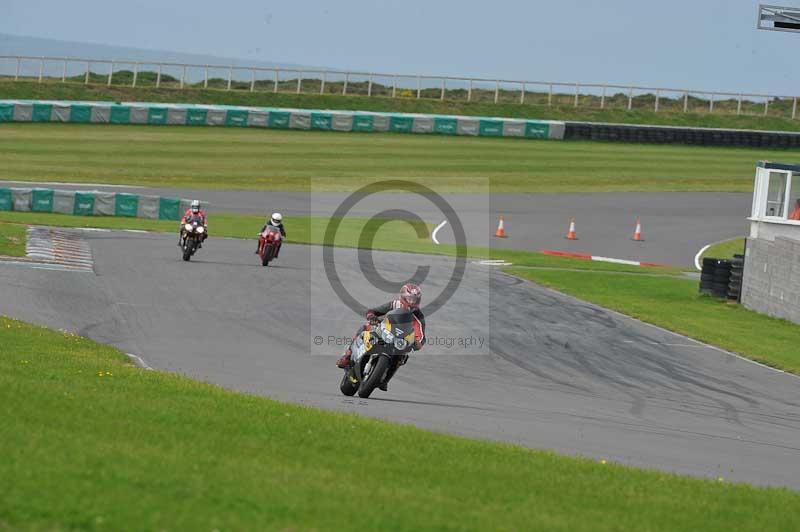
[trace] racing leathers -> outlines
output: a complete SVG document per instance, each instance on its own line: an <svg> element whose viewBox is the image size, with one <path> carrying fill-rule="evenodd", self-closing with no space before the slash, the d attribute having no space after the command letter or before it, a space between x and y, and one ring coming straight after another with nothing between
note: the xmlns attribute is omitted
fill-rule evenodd
<svg viewBox="0 0 800 532"><path fill-rule="evenodd" d="M370 330L374 322L392 310L404 308L412 311L414 322L415 341L412 350L416 351L420 350L426 341L425 332L425 317L421 310L417 307L411 309L398 298L381 305L367 310L366 314L367 322L359 328L353 338L353 341L365 330ZM379 385L380 389L386 391L388 382L397 370L400 365L404 365L407 361L408 357L407 355L398 360L389 370L383 382ZM344 354L337 362L337 366L343 369L349 368L351 362L352 348L353 342L349 345Z"/></svg>
<svg viewBox="0 0 800 532"><path fill-rule="evenodd" d="M208 237L208 224L207 217L204 211L201 209L194 213L191 208L186 211L181 220L178 245L182 245L185 230L184 229L184 225L188 223L190 224L196 221L200 224L202 224L205 230L202 235L201 240L201 247L203 241Z"/></svg>

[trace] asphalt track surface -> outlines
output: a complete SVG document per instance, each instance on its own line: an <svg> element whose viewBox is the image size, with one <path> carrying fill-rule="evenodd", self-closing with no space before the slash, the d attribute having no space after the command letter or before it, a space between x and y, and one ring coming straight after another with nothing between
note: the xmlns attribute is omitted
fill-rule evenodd
<svg viewBox="0 0 800 532"><path fill-rule="evenodd" d="M262 268L253 254L254 242L211 238L189 265L179 259L174 235L84 232L94 254L94 273L43 271L0 262L0 313L79 333L142 357L149 365L242 391L323 408L357 413L461 435L497 440L687 474L800 489L800 380L492 270L469 262L460 286L451 299L428 319L428 337L485 337L486 347L471 350L430 345L398 372L387 393L377 391L372 399L345 398L337 391L341 373L333 364L342 347L314 344L314 336L350 335L361 321L334 296L326 279L320 246L285 246L274 267ZM405 279L424 260L431 268L424 285L428 301L449 279L453 259L377 252L374 267L393 280ZM363 280L355 250L335 250L339 276L356 298L376 304L378 291Z"/></svg>
<svg viewBox="0 0 800 532"><path fill-rule="evenodd" d="M491 239L492 247L538 251L549 249L679 266L693 266L696 252L708 244L749 234L747 218L750 210L752 194L739 193L603 193L581 194L450 194L443 195L471 235L479 235L470 244L484 247L495 230L499 216L504 216L508 239ZM349 193L323 193L154 189L135 187L109 187L86 185L54 185L55 188L111 190L199 199L210 202L212 221L214 211L259 214L279 210L286 216L299 215L330 216ZM350 213L355 216L371 216L375 206L383 204L415 213L427 222L438 225L444 218L441 211L430 203L414 195L393 193L354 208ZM642 219L644 242L631 241L637 215ZM572 216L576 218L578 241L564 239ZM444 227L439 240L443 243L454 243L450 228ZM0 186L33 186L27 183L0 181Z"/></svg>

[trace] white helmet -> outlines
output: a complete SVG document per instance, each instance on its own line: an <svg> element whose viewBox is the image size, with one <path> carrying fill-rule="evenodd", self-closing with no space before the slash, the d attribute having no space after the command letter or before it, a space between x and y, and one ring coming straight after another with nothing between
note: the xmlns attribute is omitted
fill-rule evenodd
<svg viewBox="0 0 800 532"><path fill-rule="evenodd" d="M282 216L280 213L276 212L271 215L270 224L276 226L280 226L282 222Z"/></svg>
<svg viewBox="0 0 800 532"><path fill-rule="evenodd" d="M200 203L199 200L192 200L191 205L191 211L195 213L199 211L200 207Z"/></svg>

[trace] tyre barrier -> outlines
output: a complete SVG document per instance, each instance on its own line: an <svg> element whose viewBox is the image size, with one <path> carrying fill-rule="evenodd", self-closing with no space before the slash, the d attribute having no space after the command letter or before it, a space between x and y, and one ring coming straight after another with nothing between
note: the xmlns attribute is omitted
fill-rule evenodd
<svg viewBox="0 0 800 532"><path fill-rule="evenodd" d="M589 140L612 141L631 143L679 144L700 145L782 148L791 148L800 147L800 132L786 132L684 127L649 125L637 125L590 122L565 122L564 140Z"/></svg>
<svg viewBox="0 0 800 532"><path fill-rule="evenodd" d="M731 281L732 261L723 259L709 258L704 258L702 264L701 277L699 289L699 293L711 295L718 298L727 298Z"/></svg>
<svg viewBox="0 0 800 532"><path fill-rule="evenodd" d="M98 191L68 190L56 190L44 188L0 188L0 211L52 213L83 216L106 216L144 218L158 220L180 220L183 214L190 206L191 200L156 196ZM204 209L209 205L205 202L200 202Z"/></svg>

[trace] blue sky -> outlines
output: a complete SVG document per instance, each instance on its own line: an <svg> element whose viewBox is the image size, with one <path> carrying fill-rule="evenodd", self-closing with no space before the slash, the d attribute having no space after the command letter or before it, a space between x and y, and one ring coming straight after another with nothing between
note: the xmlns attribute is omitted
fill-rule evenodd
<svg viewBox="0 0 800 532"><path fill-rule="evenodd" d="M598 82L713 90L754 91L791 95L800 93L800 68L795 67L800 34L755 30L757 0L676 0L660 2L630 0L584 1L578 0L469 2L448 0L302 1L230 0L226 2L194 0L3 0L0 32L58 39L249 59L387 72L460 75L514 79ZM783 0L779 3L800 5L800 0Z"/></svg>

